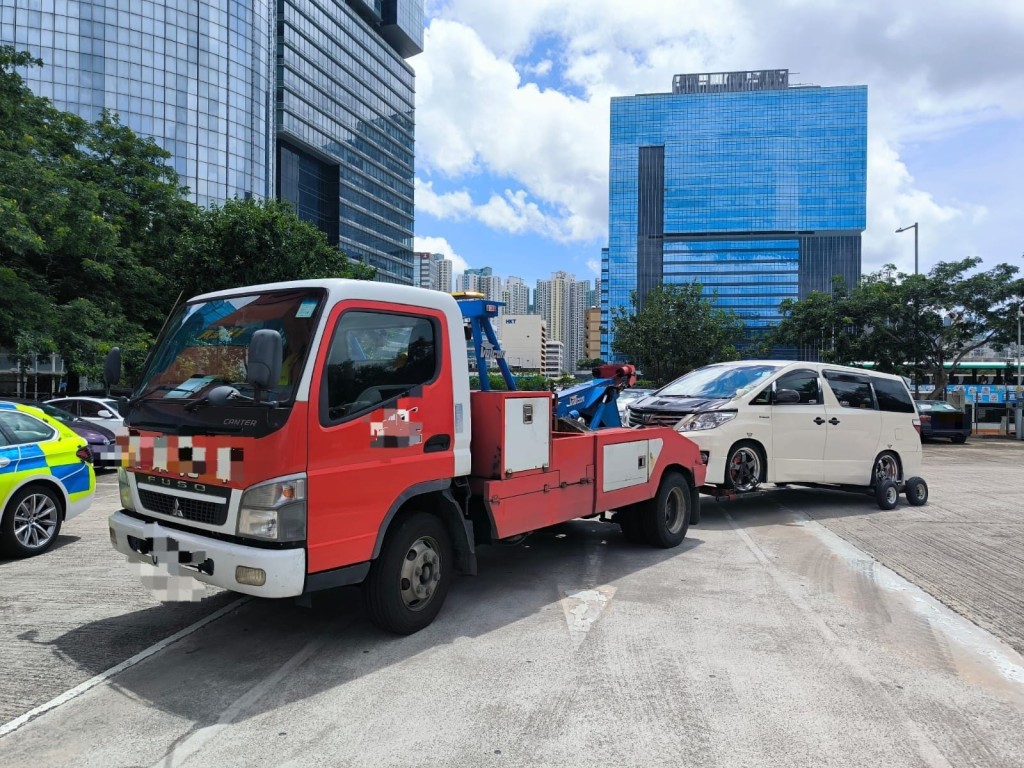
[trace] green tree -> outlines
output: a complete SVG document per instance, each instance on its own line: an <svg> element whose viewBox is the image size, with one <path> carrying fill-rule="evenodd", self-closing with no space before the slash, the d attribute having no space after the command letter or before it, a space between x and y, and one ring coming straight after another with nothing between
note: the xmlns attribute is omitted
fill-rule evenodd
<svg viewBox="0 0 1024 768"><path fill-rule="evenodd" d="M689 371L710 363L738 359L736 344L742 336L742 321L730 310L719 309L704 295L701 283L682 285L660 285L647 294L642 308L638 312L636 293L631 297L632 311L618 308L613 313L614 352L624 356L641 370L646 378L662 384Z"/></svg>
<svg viewBox="0 0 1024 768"><path fill-rule="evenodd" d="M234 199L200 212L179 240L176 269L176 284L189 296L205 292L254 284L310 278L331 278L372 279L376 270L359 262L351 261L338 249L330 245L324 233L308 222L301 220L287 202Z"/></svg>
<svg viewBox="0 0 1024 768"><path fill-rule="evenodd" d="M600 358L595 358L593 359L581 359L577 360L576 365L578 370L588 370L606 364L607 361Z"/></svg>
<svg viewBox="0 0 1024 768"><path fill-rule="evenodd" d="M1024 282L1016 277L1019 268L1003 263L985 271L976 271L981 259L970 258L938 264L926 275L907 275L890 266L865 276L849 293L840 288L833 296L814 292L802 301L786 301L780 306L785 317L772 338L775 344L792 344L815 351L822 360L844 364L871 361L884 371L919 377L923 374L932 374L937 398L943 394L948 376L971 351L987 344L1006 344L1015 338L1015 321L1010 307L1024 292Z"/></svg>

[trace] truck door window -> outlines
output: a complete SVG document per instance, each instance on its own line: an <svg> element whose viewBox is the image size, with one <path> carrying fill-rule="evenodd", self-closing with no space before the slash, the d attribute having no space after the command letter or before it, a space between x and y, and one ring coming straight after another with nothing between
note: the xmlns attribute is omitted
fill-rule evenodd
<svg viewBox="0 0 1024 768"><path fill-rule="evenodd" d="M439 366L434 323L428 318L394 313L350 311L341 316L332 339L322 386L322 399L321 421L326 424L333 424L376 409L385 401L395 398L435 379Z"/></svg>

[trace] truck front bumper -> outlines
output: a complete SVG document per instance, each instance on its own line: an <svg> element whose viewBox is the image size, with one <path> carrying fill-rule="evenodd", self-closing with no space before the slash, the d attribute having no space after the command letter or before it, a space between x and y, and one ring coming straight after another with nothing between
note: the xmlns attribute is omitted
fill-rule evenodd
<svg viewBox="0 0 1024 768"><path fill-rule="evenodd" d="M306 573L306 557L304 548L268 549L232 543L161 525L155 522L146 522L119 511L111 515L108 521L112 546L133 561L167 567L171 575L185 576L228 590L266 598L294 597L303 593ZM238 581L239 574L252 580L253 570L264 572L262 585L242 583Z"/></svg>

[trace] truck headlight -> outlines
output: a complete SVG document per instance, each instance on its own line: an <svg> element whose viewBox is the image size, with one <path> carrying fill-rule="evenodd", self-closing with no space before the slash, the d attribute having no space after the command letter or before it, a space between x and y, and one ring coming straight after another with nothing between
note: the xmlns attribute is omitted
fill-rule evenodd
<svg viewBox="0 0 1024 768"><path fill-rule="evenodd" d="M251 487L243 493L240 503L237 531L238 536L252 537L281 542L303 541L306 537L306 477L302 475L274 481Z"/></svg>
<svg viewBox="0 0 1024 768"><path fill-rule="evenodd" d="M736 418L738 412L734 411L711 411L700 413L692 414L683 418L675 427L676 431L684 432L695 431L701 431L713 429Z"/></svg>
<svg viewBox="0 0 1024 768"><path fill-rule="evenodd" d="M117 473L120 501L123 508L129 511L135 511L135 508L132 497L128 471L122 467L117 467Z"/></svg>

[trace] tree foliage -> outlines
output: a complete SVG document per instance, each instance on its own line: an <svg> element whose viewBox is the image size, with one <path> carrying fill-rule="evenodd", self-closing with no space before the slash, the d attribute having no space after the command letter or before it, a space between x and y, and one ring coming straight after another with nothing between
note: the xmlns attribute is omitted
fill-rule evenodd
<svg viewBox="0 0 1024 768"><path fill-rule="evenodd" d="M685 285L660 285L647 294L642 308L637 311L637 298L635 292L631 298L632 311L617 308L613 315L614 351L624 356L641 370L646 378L662 384L693 369L715 362L738 359L736 344L742 336L743 323L734 312L715 307L711 300L704 296L701 284L692 283Z"/></svg>
<svg viewBox="0 0 1024 768"><path fill-rule="evenodd" d="M948 372L944 364L952 363L952 371L973 350L987 344L1005 344L1015 338L1016 321L1010 308L1024 295L1024 281L1017 278L1018 268L1004 263L979 272L980 258L938 263L927 275L910 275L897 271L892 265L866 276L850 291L838 282L833 295L815 292L802 301L787 300L780 305L784 318L773 336L773 343L795 345L825 361L846 364L872 360L881 371L918 376L932 374L938 397L944 392Z"/></svg>
<svg viewBox="0 0 1024 768"><path fill-rule="evenodd" d="M352 264L312 225L299 219L285 203L233 200L207 211L190 202L165 152L153 140L141 138L106 111L94 123L54 108L49 100L33 95L15 69L43 63L9 47L0 47L0 294L0 344L27 364L36 353L59 352L72 373L99 379L104 354L111 346L121 346L129 380L139 367L177 296L259 282L330 276L370 278L374 271L361 264Z"/></svg>
<svg viewBox="0 0 1024 768"><path fill-rule="evenodd" d="M233 199L198 213L180 240L178 258L178 284L187 296L209 291L255 284L299 279L339 277L370 280L374 274L373 269L359 262L350 261L341 251L330 245L325 234L314 226L298 218L288 203L272 200L261 201Z"/></svg>

